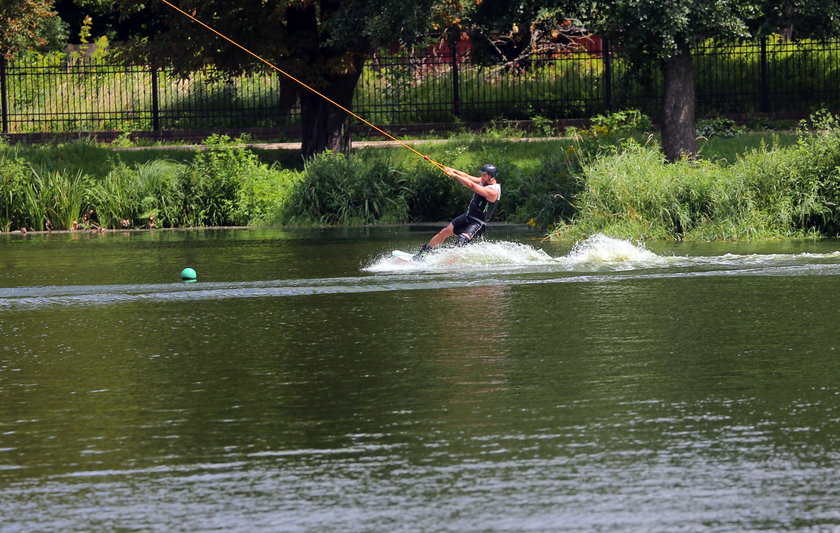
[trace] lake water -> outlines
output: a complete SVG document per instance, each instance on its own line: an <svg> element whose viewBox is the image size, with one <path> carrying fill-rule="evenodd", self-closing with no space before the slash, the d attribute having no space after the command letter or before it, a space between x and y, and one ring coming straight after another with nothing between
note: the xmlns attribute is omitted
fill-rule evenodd
<svg viewBox="0 0 840 533"><path fill-rule="evenodd" d="M489 242L440 251L421 263L401 263L389 257L391 249L416 250L435 230L430 227L318 230L254 229L0 236L0 531L320 532L463 531L718 531L837 530L840 519L840 241L638 245L597 236L575 246L542 242L540 234L516 227L492 228ZM181 283L179 272L188 265L198 272L197 283Z"/></svg>

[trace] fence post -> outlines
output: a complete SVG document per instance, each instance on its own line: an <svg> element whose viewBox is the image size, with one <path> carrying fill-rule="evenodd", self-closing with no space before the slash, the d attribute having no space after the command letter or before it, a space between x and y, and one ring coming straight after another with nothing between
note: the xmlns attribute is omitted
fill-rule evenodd
<svg viewBox="0 0 840 533"><path fill-rule="evenodd" d="M152 127L153 131L160 131L159 101L158 88L158 70L156 66L152 66L151 69L152 97Z"/></svg>
<svg viewBox="0 0 840 533"><path fill-rule="evenodd" d="M760 69L759 92L759 110L766 113L769 109L769 100L767 78L767 72L768 68L767 59L767 41L766 37L762 37L760 41Z"/></svg>
<svg viewBox="0 0 840 533"><path fill-rule="evenodd" d="M7 81L7 59L0 55L0 99L2 99L2 133L8 133L9 127Z"/></svg>
<svg viewBox="0 0 840 533"><path fill-rule="evenodd" d="M451 54L453 89L453 113L455 117L459 117L461 113L460 86L459 77L459 72L457 46L457 33L456 36L451 39L450 50Z"/></svg>
<svg viewBox="0 0 840 533"><path fill-rule="evenodd" d="M606 109L608 111L612 111L613 105L612 82L612 66L610 45L610 41L606 38L602 38L602 54L604 69L604 94Z"/></svg>

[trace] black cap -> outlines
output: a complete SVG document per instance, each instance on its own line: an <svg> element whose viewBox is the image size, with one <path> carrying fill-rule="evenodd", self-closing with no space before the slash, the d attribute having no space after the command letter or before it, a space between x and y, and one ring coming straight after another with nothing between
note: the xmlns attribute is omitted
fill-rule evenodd
<svg viewBox="0 0 840 533"><path fill-rule="evenodd" d="M481 172L489 174L491 177L495 178L497 174L497 168L495 165L491 164L486 164L481 168Z"/></svg>

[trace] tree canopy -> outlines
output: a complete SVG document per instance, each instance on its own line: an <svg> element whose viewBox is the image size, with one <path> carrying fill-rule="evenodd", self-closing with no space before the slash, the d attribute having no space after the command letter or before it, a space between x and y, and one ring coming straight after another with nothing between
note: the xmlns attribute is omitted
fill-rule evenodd
<svg viewBox="0 0 840 533"><path fill-rule="evenodd" d="M349 109L364 62L379 46L413 42L428 31L436 17L434 0L395 2L391 0L179 0L175 5ZM143 54L154 64L171 64L186 72L211 64L232 75L263 67L252 57L157 0L151 6L159 13L165 13L165 27L143 45ZM344 151L350 145L346 114L312 93L286 81L281 99L288 102L300 98L303 125L302 138L304 156L325 150Z"/></svg>
<svg viewBox="0 0 840 533"><path fill-rule="evenodd" d="M4 57L11 57L16 53L29 47L44 44L46 39L39 33L39 29L56 15L52 10L53 0L0 0L0 54Z"/></svg>
<svg viewBox="0 0 840 533"><path fill-rule="evenodd" d="M761 35L778 32L786 39L813 38L830 38L840 36L840 3L836 0L761 0L759 4L762 17L755 22L754 27L755 33Z"/></svg>
<svg viewBox="0 0 840 533"><path fill-rule="evenodd" d="M621 43L623 49L635 60L667 61L696 45L710 39L733 40L750 37L749 22L760 16L760 7L752 0L682 0L678 2L663 2L659 0L591 0L578 3L575 15L579 17L590 31L610 38Z"/></svg>

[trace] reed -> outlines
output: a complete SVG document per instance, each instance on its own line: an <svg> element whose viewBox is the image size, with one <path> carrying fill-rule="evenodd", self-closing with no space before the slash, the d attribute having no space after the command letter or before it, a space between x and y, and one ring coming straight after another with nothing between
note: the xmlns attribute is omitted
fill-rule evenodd
<svg viewBox="0 0 840 533"><path fill-rule="evenodd" d="M32 166L27 184L23 188L21 203L21 214L24 221L23 226L41 231L48 230L64 230L73 228L83 218L90 181L89 177L80 171L68 172L45 170Z"/></svg>

